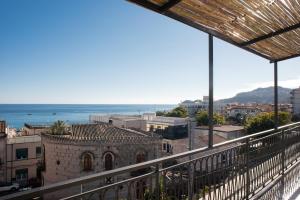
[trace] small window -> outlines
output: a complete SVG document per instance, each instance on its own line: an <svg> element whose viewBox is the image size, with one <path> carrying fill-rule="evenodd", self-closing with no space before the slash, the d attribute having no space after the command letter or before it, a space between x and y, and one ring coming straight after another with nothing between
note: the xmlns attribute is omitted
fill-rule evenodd
<svg viewBox="0 0 300 200"><path fill-rule="evenodd" d="M113 157L111 153L106 153L104 156L104 167L106 171L108 170L112 170L113 168Z"/></svg>
<svg viewBox="0 0 300 200"><path fill-rule="evenodd" d="M41 157L41 147L36 147L36 157Z"/></svg>
<svg viewBox="0 0 300 200"><path fill-rule="evenodd" d="M84 166L84 171L88 171L92 170L92 158L90 154L85 154L83 158Z"/></svg>
<svg viewBox="0 0 300 200"><path fill-rule="evenodd" d="M136 163L146 162L144 161L146 161L145 154L141 153L137 155L136 158Z"/></svg>
<svg viewBox="0 0 300 200"><path fill-rule="evenodd" d="M23 181L28 179L28 169L26 168L24 169L19 169L15 171L16 175L16 180L19 181Z"/></svg>
<svg viewBox="0 0 300 200"><path fill-rule="evenodd" d="M171 151L171 145L169 144L167 144L167 153L170 153Z"/></svg>
<svg viewBox="0 0 300 200"><path fill-rule="evenodd" d="M166 143L163 143L163 150L166 150Z"/></svg>
<svg viewBox="0 0 300 200"><path fill-rule="evenodd" d="M16 159L19 160L28 159L28 149L26 148L22 148L24 149L16 149Z"/></svg>

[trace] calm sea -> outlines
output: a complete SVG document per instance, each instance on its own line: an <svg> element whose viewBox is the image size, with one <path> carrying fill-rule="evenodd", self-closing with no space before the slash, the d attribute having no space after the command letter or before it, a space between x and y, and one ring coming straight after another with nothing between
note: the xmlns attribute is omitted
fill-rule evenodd
<svg viewBox="0 0 300 200"><path fill-rule="evenodd" d="M49 124L53 122L58 120L62 120L68 123L81 123L88 122L90 114L141 114L145 112L154 112L160 110L169 110L175 107L177 105L132 105L103 105L105 104L97 105L88 105L52 104L0 104L0 120L6 120L9 127L19 128L23 127L24 123L43 124Z"/></svg>

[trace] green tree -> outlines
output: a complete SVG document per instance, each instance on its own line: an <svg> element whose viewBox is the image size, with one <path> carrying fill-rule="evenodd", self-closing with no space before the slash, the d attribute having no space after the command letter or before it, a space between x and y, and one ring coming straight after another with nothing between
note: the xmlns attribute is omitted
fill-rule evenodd
<svg viewBox="0 0 300 200"><path fill-rule="evenodd" d="M188 113L186 109L182 107L177 107L175 108L166 114L167 117L179 117L184 118L188 116Z"/></svg>
<svg viewBox="0 0 300 200"><path fill-rule="evenodd" d="M172 110L168 112L166 111L157 111L156 114L158 116L173 117L179 117L184 118L188 116L188 113L186 109L182 107L177 107Z"/></svg>
<svg viewBox="0 0 300 200"><path fill-rule="evenodd" d="M202 126L206 126L209 125L209 119L208 112L206 111L199 111L196 115L196 120L198 125ZM213 115L213 124L217 125L221 125L225 123L225 118L221 114L215 113Z"/></svg>
<svg viewBox="0 0 300 200"><path fill-rule="evenodd" d="M157 111L156 114L156 116L166 116L167 112L165 111Z"/></svg>
<svg viewBox="0 0 300 200"><path fill-rule="evenodd" d="M51 127L50 126L49 132L50 134L57 135L63 135L67 133L67 127L65 123L63 122L65 121L58 120L56 123L55 121Z"/></svg>
<svg viewBox="0 0 300 200"><path fill-rule="evenodd" d="M248 117L246 120L244 127L248 134L250 134L266 130L271 129L275 127L274 114L274 112L270 112L268 113L261 113L253 117ZM278 125L281 126L287 124L291 122L291 117L290 113L286 112L279 112L278 115Z"/></svg>
<svg viewBox="0 0 300 200"><path fill-rule="evenodd" d="M278 122L280 126L290 123L291 123L292 116L291 115L289 112L279 112L278 114L278 118L279 122ZM274 112L273 115L274 117Z"/></svg>

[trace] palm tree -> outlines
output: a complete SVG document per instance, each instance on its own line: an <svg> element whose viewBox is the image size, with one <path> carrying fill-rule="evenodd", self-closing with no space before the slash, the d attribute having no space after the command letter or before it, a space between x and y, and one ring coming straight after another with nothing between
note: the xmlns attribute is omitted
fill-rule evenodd
<svg viewBox="0 0 300 200"><path fill-rule="evenodd" d="M53 124L50 128L50 134L57 135L63 135L67 133L67 128L65 123L63 122L65 121L58 120L58 121L53 123Z"/></svg>

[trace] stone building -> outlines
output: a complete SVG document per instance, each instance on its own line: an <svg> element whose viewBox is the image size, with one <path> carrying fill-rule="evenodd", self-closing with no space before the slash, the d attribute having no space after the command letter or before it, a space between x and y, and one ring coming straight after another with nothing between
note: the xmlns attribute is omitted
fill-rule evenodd
<svg viewBox="0 0 300 200"><path fill-rule="evenodd" d="M30 185L32 186L40 184L40 173L39 168L41 165L41 137L38 135L33 135L29 136L19 136L12 138L7 138L6 151L6 182L16 182L20 184L20 186L25 186Z"/></svg>
<svg viewBox="0 0 300 200"><path fill-rule="evenodd" d="M6 182L6 165L5 167L6 161L6 148L7 134L6 136L5 132L0 132L0 183L2 183Z"/></svg>
<svg viewBox="0 0 300 200"><path fill-rule="evenodd" d="M44 185L46 185L78 177L105 171L157 158L161 156L161 138L155 134L115 127L111 125L103 123L99 123L97 124L73 125L69 134L67 135L56 135L42 134L42 140L44 159L44 170L43 175ZM80 188L74 188L74 191L71 190L53 193L48 195L45 199L54 199L59 197L58 195L72 194L72 192L80 190ZM125 178L123 173L122 175L115 177L111 177L100 181L94 184L101 185ZM85 185L85 187L95 187L95 185ZM110 199L106 196L101 199ZM125 176L130 176L133 174L128 174ZM99 196L94 198L99 199Z"/></svg>
<svg viewBox="0 0 300 200"><path fill-rule="evenodd" d="M1 121L0 124L0 183L12 183L16 182L20 184L21 187L30 185L31 186L38 186L40 182L39 181L39 167L41 163L41 137L38 135L23 136L19 135L8 137L8 134L10 129L6 127L5 121Z"/></svg>

